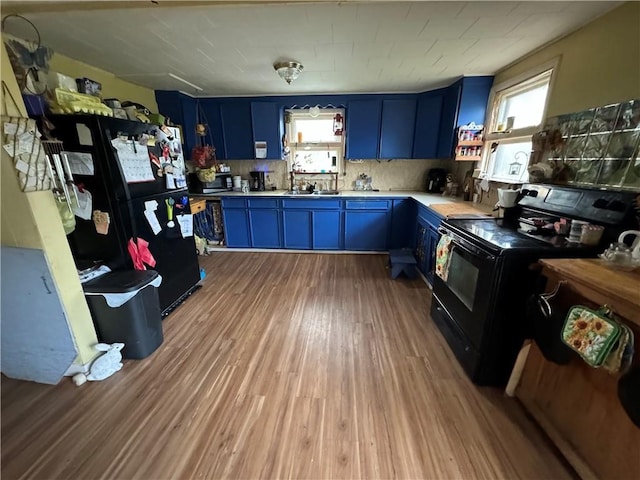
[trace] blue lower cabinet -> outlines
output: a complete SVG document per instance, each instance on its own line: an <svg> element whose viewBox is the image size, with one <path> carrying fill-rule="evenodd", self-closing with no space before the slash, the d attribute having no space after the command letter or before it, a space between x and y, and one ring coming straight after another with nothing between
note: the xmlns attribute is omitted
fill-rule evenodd
<svg viewBox="0 0 640 480"><path fill-rule="evenodd" d="M342 249L342 212L338 211L312 211L313 225L313 248L319 250L338 250Z"/></svg>
<svg viewBox="0 0 640 480"><path fill-rule="evenodd" d="M427 264L425 270L425 275L428 281L433 284L436 260L436 256L437 246L440 239L440 235L436 229L430 226L427 230L428 241L429 251L427 257Z"/></svg>
<svg viewBox="0 0 640 480"><path fill-rule="evenodd" d="M415 232L415 241L414 254L419 270L426 275L427 257L429 254L429 226L423 219L418 217Z"/></svg>
<svg viewBox="0 0 640 480"><path fill-rule="evenodd" d="M249 210L249 214L251 230L252 246L256 248L281 248L282 244L280 232L281 226L280 210L257 209Z"/></svg>
<svg viewBox="0 0 640 480"><path fill-rule="evenodd" d="M394 199L393 204L391 224L390 240L389 249L413 248L414 244L413 227L415 220L415 202L411 199Z"/></svg>
<svg viewBox="0 0 640 480"><path fill-rule="evenodd" d="M360 250L383 251L387 249L388 219L389 215L388 211L345 211L345 250Z"/></svg>
<svg viewBox="0 0 640 480"><path fill-rule="evenodd" d="M223 211L225 238L227 247L251 247L251 240L248 213L246 209L224 209Z"/></svg>
<svg viewBox="0 0 640 480"><path fill-rule="evenodd" d="M301 249L313 249L311 232L312 230L312 212L303 210L284 210L283 214L284 248Z"/></svg>

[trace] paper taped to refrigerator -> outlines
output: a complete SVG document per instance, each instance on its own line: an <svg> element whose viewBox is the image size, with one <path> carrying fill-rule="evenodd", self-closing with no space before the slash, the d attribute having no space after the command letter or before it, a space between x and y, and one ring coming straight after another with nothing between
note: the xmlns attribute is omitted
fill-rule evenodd
<svg viewBox="0 0 640 480"><path fill-rule="evenodd" d="M144 214L150 227L155 235L157 235L162 229L162 228L158 220L155 210L146 210L145 209Z"/></svg>
<svg viewBox="0 0 640 480"><path fill-rule="evenodd" d="M193 214L185 214L183 215L178 215L177 220L180 226L182 237L185 238L193 236Z"/></svg>
<svg viewBox="0 0 640 480"><path fill-rule="evenodd" d="M71 172L74 175L94 175L94 164L92 156L90 153L77 152L73 152L63 151L62 154L65 155L68 160Z"/></svg>
<svg viewBox="0 0 640 480"><path fill-rule="evenodd" d="M117 138L111 141L113 146L116 150L118 159L126 182L131 183L150 182L155 180L150 161L147 146L134 141Z"/></svg>

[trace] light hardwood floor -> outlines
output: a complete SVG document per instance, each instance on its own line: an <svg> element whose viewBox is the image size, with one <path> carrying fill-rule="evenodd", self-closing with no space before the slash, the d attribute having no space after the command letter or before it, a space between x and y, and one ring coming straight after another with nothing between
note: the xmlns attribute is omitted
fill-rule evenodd
<svg viewBox="0 0 640 480"><path fill-rule="evenodd" d="M343 478L460 479L483 478L573 478L555 452L518 404L498 390L473 386L467 379L428 314L430 291L421 280L390 280L384 255L341 255L221 252L200 260L208 273L204 287L164 321L165 342L149 359L125 362L124 369L105 381L76 387L67 379L54 387L2 378L2 478L126 479L197 478Z"/></svg>

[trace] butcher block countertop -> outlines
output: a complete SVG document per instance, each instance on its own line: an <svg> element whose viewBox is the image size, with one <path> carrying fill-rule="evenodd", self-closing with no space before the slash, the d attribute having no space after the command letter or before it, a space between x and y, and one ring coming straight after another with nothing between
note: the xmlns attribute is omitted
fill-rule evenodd
<svg viewBox="0 0 640 480"><path fill-rule="evenodd" d="M457 215L477 214L483 216L490 216L490 213L486 209L482 210L476 207L472 204L468 202L461 202L459 203L437 204L430 204L428 208L447 218Z"/></svg>
<svg viewBox="0 0 640 480"><path fill-rule="evenodd" d="M615 270L604 265L600 259L544 259L539 262L545 267L557 273L562 277L593 292L597 295L602 302L592 299L598 303L605 303L611 305L615 311L625 312L624 317L640 327L640 271L628 272Z"/></svg>

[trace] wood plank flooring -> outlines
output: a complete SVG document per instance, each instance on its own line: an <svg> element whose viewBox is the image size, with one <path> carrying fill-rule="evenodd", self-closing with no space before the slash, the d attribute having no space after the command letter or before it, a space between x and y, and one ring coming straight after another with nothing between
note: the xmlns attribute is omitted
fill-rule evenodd
<svg viewBox="0 0 640 480"><path fill-rule="evenodd" d="M247 479L260 478L374 479L573 478L555 452L518 404L498 390L473 386L467 379L428 314L430 291L421 280L390 280L385 255L341 255L221 252L200 259L208 274L204 287L164 321L165 342L149 359L125 362L124 369L105 381L76 387L68 379L54 387L2 378L1 458L2 478L119 479L211 478Z"/></svg>

